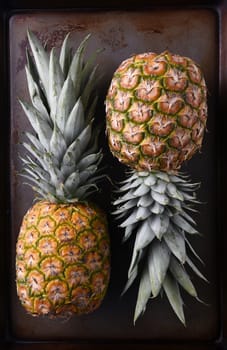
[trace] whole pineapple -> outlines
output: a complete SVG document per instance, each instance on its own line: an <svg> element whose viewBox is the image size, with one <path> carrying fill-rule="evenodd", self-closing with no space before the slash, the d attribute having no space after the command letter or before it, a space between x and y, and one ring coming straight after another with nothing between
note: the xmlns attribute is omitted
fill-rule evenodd
<svg viewBox="0 0 227 350"><path fill-rule="evenodd" d="M106 114L108 139L111 152L122 162L133 169L128 179L124 181L119 191L123 195L113 203L117 207L115 214L124 219L120 226L125 229L125 241L135 232L136 235L131 263L128 272L128 281L124 293L140 274L140 283L134 317L134 321L145 311L148 300L152 297L157 297L163 290L166 294L170 303L180 320L185 323L182 299L180 293L179 286L183 287L188 293L197 298L197 293L186 270L186 264L199 276L206 280L191 260L190 255L198 256L189 242L187 236L196 234L195 223L188 213L191 206L196 201L195 192L196 184L190 184L188 178L177 173L183 162L191 158L196 151L200 149L206 125L207 113L207 91L204 77L198 65L189 58L166 52L158 54L148 52L134 56L122 62L116 71L111 82L106 99Z"/></svg>
<svg viewBox="0 0 227 350"><path fill-rule="evenodd" d="M25 133L29 141L22 144L29 153L23 160L25 177L39 196L39 200L28 211L23 219L16 247L16 280L18 296L26 310L33 315L68 316L93 312L101 303L107 290L110 271L110 251L106 215L95 205L88 202L87 198L97 187L96 183L103 175L96 173L103 156L97 145L97 133L94 133L92 123L97 100L95 89L97 77L97 67L93 65L96 55L94 54L84 63L84 52L89 36L84 39L73 56L69 43L69 35L64 39L59 56L54 48L48 53L33 33L28 31L28 38L33 56L27 51L26 73L29 92L32 104L20 103L34 130L34 133Z"/></svg>

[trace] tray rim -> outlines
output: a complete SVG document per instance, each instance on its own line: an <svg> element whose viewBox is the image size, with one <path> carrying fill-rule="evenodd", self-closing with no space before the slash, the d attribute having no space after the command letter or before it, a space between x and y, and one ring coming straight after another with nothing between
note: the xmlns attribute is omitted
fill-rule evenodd
<svg viewBox="0 0 227 350"><path fill-rule="evenodd" d="M221 236L218 240L221 245L221 255L217 264L223 267L220 271L220 284L221 288L220 297L220 333L218 337L211 342L204 341L198 342L192 342L185 344L184 341L171 342L161 341L160 342L144 340L145 341L136 341L132 345L140 345L141 349L146 349L148 345L152 349L161 349L174 347L174 349L180 348L189 349L217 349L225 349L227 345L227 277L224 270L224 248L227 246L227 238L225 237L223 228L225 215L223 205L219 215L220 222L218 231L221 232ZM217 113L227 114L227 106L225 102L225 98L227 90L227 76L224 67L227 67L227 0L219 1L215 5L216 1L193 1L186 6L192 9L207 9L212 10L218 15L219 63L219 88L218 109ZM0 10L0 40L4 50L0 57L0 62L3 68L0 71L0 76L7 87L6 91L8 95L0 98L0 109L5 113L9 113L9 85L7 82L9 67L7 60L8 50L9 21L13 15L31 11L32 13L36 12L51 11L51 12L70 11L72 7L57 7L48 9L36 7L27 9L26 0L23 0L20 8L4 6ZM0 332L0 346L10 344L10 348L23 348L38 342L17 341L17 339L13 339L10 332L9 308L5 302L3 308L6 320L3 326L2 335ZM218 164L219 168L217 175L218 179L217 200L223 203L223 195L221 196L222 190L227 196L227 187L225 183L224 172L227 167L225 163L223 147L224 145L224 127L219 130L222 136L220 142L219 149L221 156ZM0 178L6 186L0 185L0 190L6 202L6 208L0 200L0 208L4 214L3 225L4 230L9 232L10 222L10 204L6 188L10 184L6 174L0 174ZM148 6L146 0L141 2L142 7L144 4L144 10L158 8L173 9L185 9L185 5L180 7L180 1L173 1L168 5L169 1L153 2L152 6ZM84 1L83 6L79 7L73 7L73 11L89 10L96 11L108 11L115 10L124 11L124 7L115 6L111 7L96 6L92 8L88 5L89 1ZM123 345L127 348L131 346L130 341L126 340L111 341L106 344L102 341L96 340L91 343L97 346L104 345L106 349L115 345ZM83 349L83 345L91 344L90 340L80 342L62 341L57 343L63 345L62 350L67 345L73 344L75 349ZM0 156L0 164L7 164L9 171L9 154L6 152L1 152L5 154ZM1 130L0 135L3 139L4 145L9 144L6 133ZM9 247L9 241L5 239L1 248L2 252ZM3 269L7 269L9 258L2 262ZM51 344L55 342L39 341L40 345ZM7 289L4 289L4 297L7 301ZM7 130L9 135L10 128L8 124ZM129 9L136 10L136 6ZM4 282L8 284L7 277ZM225 122L225 127L227 127L227 122Z"/></svg>

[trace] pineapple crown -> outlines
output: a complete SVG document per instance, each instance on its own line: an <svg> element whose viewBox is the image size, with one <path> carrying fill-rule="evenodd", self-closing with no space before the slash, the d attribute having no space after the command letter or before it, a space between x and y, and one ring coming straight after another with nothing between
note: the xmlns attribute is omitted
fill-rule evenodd
<svg viewBox="0 0 227 350"><path fill-rule="evenodd" d="M84 58L84 53L90 34L81 42L74 55L69 45L69 33L65 38L58 55L54 47L49 54L32 31L28 31L28 39L32 54L27 50L27 64L25 68L31 104L19 101L35 133L25 132L29 142L23 142L23 146L31 154L21 158L25 167L22 175L29 180L29 184L39 196L52 202L59 202L68 203L86 199L92 192L98 189L95 183L105 175L99 173L98 167L102 159L102 153L98 146L98 131L94 133L93 124L93 119L98 97L95 90L98 79L97 67L94 63L99 51L94 52L85 63Z"/></svg>
<svg viewBox="0 0 227 350"><path fill-rule="evenodd" d="M187 271L188 267L192 269L197 276L206 281L206 279L193 262L193 257L203 263L202 261L191 245L187 236L195 235L199 233L194 227L196 223L188 213L189 210L194 211L193 204L198 203L194 192L198 184L191 184L188 178L182 174L175 175L157 171L151 172L140 172L132 171L129 177L124 181L119 189L120 197L113 202L117 208L114 213L121 222L120 227L125 230L124 241L128 240L131 236L135 235L134 246L130 266L128 272L128 279L123 294L129 289L136 279L140 278L138 293L134 316L134 323L145 311L150 298L155 298L164 291L175 313L182 323L185 324L185 319L183 307L183 302L180 291L180 287L197 300L201 301Z"/></svg>

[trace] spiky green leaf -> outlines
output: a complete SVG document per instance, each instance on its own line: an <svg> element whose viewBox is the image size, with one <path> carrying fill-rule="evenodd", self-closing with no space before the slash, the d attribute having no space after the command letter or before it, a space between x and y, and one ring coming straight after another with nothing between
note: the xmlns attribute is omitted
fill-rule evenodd
<svg viewBox="0 0 227 350"><path fill-rule="evenodd" d="M68 72L70 64L70 55L71 57L70 53L71 51L69 45L69 39L70 33L68 33L65 37L65 38L61 47L60 54L59 62L64 76L64 79L66 79Z"/></svg>
<svg viewBox="0 0 227 350"><path fill-rule="evenodd" d="M150 192L150 190L149 186L146 185L142 183L137 189L133 191L133 193L135 197L139 197L143 196L149 192Z"/></svg>
<svg viewBox="0 0 227 350"><path fill-rule="evenodd" d="M166 192L167 183L164 181L160 179L152 186L152 190L160 194L165 194Z"/></svg>
<svg viewBox="0 0 227 350"><path fill-rule="evenodd" d="M61 171L64 175L64 176L68 176L71 172L72 173L75 168L75 164L79 161L84 153L84 151L86 148L89 142L91 135L91 124L90 124L85 128L84 128L80 135L75 140L67 149L64 155L62 162Z"/></svg>
<svg viewBox="0 0 227 350"><path fill-rule="evenodd" d="M206 282L208 283L208 280L207 279L199 270L188 256L187 255L186 261L187 263L190 267L195 273L195 274Z"/></svg>
<svg viewBox="0 0 227 350"><path fill-rule="evenodd" d="M91 75L91 73L92 73L95 61L96 60L98 55L104 50L101 49L99 49L92 53L85 63L83 68L82 77L82 87L84 87L87 81Z"/></svg>
<svg viewBox="0 0 227 350"><path fill-rule="evenodd" d="M65 126L71 112L75 104L76 97L75 94L72 81L70 77L68 77L65 81L61 90L57 104L56 115L56 122L63 135L64 135Z"/></svg>
<svg viewBox="0 0 227 350"><path fill-rule="evenodd" d="M167 192L170 197L174 199L176 199L182 201L184 200L184 197L182 193L178 190L177 191L176 185L170 182L170 183L167 184Z"/></svg>
<svg viewBox="0 0 227 350"><path fill-rule="evenodd" d="M56 118L57 108L59 98L62 88L64 81L62 70L60 65L54 48L51 51L50 55L49 66L49 88L48 92L49 100L50 114L53 121L55 122Z"/></svg>
<svg viewBox="0 0 227 350"><path fill-rule="evenodd" d="M142 250L138 250L136 246L134 244L134 247L132 257L130 264L130 266L128 270L128 278L130 278L130 276L134 273L134 269L137 269L139 264L141 260L144 255L144 251Z"/></svg>
<svg viewBox="0 0 227 350"><path fill-rule="evenodd" d="M56 165L58 162L59 161L54 158L53 154L48 153L44 153L43 158L43 159L45 163L45 169L49 172L51 179L50 183L51 182L54 185L56 189L58 188L60 184L64 182L63 175L62 173Z"/></svg>
<svg viewBox="0 0 227 350"><path fill-rule="evenodd" d="M149 193L145 195L140 197L139 199L138 197L138 201L137 206L148 207L149 207L153 204L151 203L154 203L154 200L150 194L151 193Z"/></svg>
<svg viewBox="0 0 227 350"><path fill-rule="evenodd" d="M77 167L80 171L84 171L86 169L90 166L95 164L97 167L102 159L102 155L101 150L99 153L91 154L90 154L83 158L78 162Z"/></svg>
<svg viewBox="0 0 227 350"><path fill-rule="evenodd" d="M163 172L158 172L160 171L156 172L155 171L155 176L160 179L168 183L169 181L170 183L170 177L167 173Z"/></svg>
<svg viewBox="0 0 227 350"><path fill-rule="evenodd" d="M152 215L149 220L149 224L152 230L155 234L158 239L160 240L166 233L169 226L169 217L164 215Z"/></svg>
<svg viewBox="0 0 227 350"><path fill-rule="evenodd" d="M90 34L85 37L85 38L81 43L76 51L76 52L73 57L69 70L69 74L67 74L71 77L75 90L75 96L77 100L80 94L81 84L82 79L83 59L84 50L85 50L87 43L90 37Z"/></svg>
<svg viewBox="0 0 227 350"><path fill-rule="evenodd" d="M136 217L137 211L137 209L134 209L134 210L129 217L125 218L127 219L121 223L120 226L121 227L123 228L138 222L138 221Z"/></svg>
<svg viewBox="0 0 227 350"><path fill-rule="evenodd" d="M76 101L76 102L67 119L66 120L64 132L65 139L67 143L67 145L70 145L81 132L83 128L85 123L84 110L83 105L80 98Z"/></svg>
<svg viewBox="0 0 227 350"><path fill-rule="evenodd" d="M198 234L198 231L192 226L180 215L174 215L171 219L174 224L186 232L192 234Z"/></svg>
<svg viewBox="0 0 227 350"><path fill-rule="evenodd" d="M98 167L94 164L91 165L82 171L80 171L80 183L83 184L87 182L88 182L89 178L91 178L92 177L95 172L96 174L97 168Z"/></svg>
<svg viewBox="0 0 227 350"><path fill-rule="evenodd" d="M113 213L113 214L118 215L118 214L122 214L122 217L126 216L125 211L135 207L137 204L137 199L132 199L128 201L127 201L116 210Z"/></svg>
<svg viewBox="0 0 227 350"><path fill-rule="evenodd" d="M176 280L188 293L194 297L197 297L197 293L195 288L190 278L183 265L178 262L177 259L172 256L171 258L170 265L170 270L172 274Z"/></svg>
<svg viewBox="0 0 227 350"><path fill-rule="evenodd" d="M130 275L130 276L127 281L125 286L121 294L122 295L124 295L131 286L135 280L138 274L138 268L136 267Z"/></svg>
<svg viewBox="0 0 227 350"><path fill-rule="evenodd" d="M30 175L24 174L22 172L22 176L28 179L29 179L29 181L35 184L45 193L53 193L54 191L54 187L47 182L40 178L35 177Z"/></svg>
<svg viewBox="0 0 227 350"><path fill-rule="evenodd" d="M157 180L157 179L155 175L150 173L150 174L143 179L144 184L150 187L152 187L156 184Z"/></svg>
<svg viewBox="0 0 227 350"><path fill-rule="evenodd" d="M179 287L176 281L168 274L167 274L163 283L163 287L169 301L174 311L182 323L185 325L185 318L183 308L183 302L180 294Z"/></svg>
<svg viewBox="0 0 227 350"><path fill-rule="evenodd" d="M24 102L20 101L20 103L32 126L35 131L38 135L40 142L47 151L49 148L49 142L52 132L51 128L48 123L44 120L42 115L32 106Z"/></svg>
<svg viewBox="0 0 227 350"><path fill-rule="evenodd" d="M27 151L29 151L31 154L36 160L43 168L44 169L46 170L47 168L46 169L46 164L43 158L43 153L42 153L34 146L25 142L23 142L23 145Z"/></svg>
<svg viewBox="0 0 227 350"><path fill-rule="evenodd" d="M58 160L58 164L59 168L63 157L65 154L67 147L64 137L61 132L57 125L55 124L51 139L50 140L50 153Z"/></svg>
<svg viewBox="0 0 227 350"><path fill-rule="evenodd" d="M28 32L28 38L29 42L34 58L37 70L44 89L44 91L48 99L49 81L48 83L49 71L49 58L47 53L38 39L34 34L33 32L29 31Z"/></svg>
<svg viewBox="0 0 227 350"><path fill-rule="evenodd" d="M99 190L98 189L98 188L96 184L88 184L86 185L80 186L75 192L75 197L80 198L82 200L86 198L87 198L87 197L88 192L90 196L91 190L92 188L94 192L95 191Z"/></svg>
<svg viewBox="0 0 227 350"><path fill-rule="evenodd" d="M126 184L120 187L120 192L127 191L130 189L133 189L139 187L143 182L143 180L139 178L137 178L137 179L130 183L126 183Z"/></svg>
<svg viewBox="0 0 227 350"><path fill-rule="evenodd" d="M50 122L50 118L48 112L44 103L42 99L42 92L39 87L37 83L36 83L32 74L27 65L25 68L27 80L28 87L29 93L33 106L39 111L42 116L43 119L48 123Z"/></svg>
<svg viewBox="0 0 227 350"><path fill-rule="evenodd" d="M176 229L174 227L170 226L170 228L166 233L163 238L171 251L180 261L183 265L185 263L186 259L186 252L184 236Z"/></svg>
<svg viewBox="0 0 227 350"><path fill-rule="evenodd" d="M44 151L45 153L45 150L43 146L40 142L37 137L36 137L32 134L28 132L25 133L27 137L29 140L40 153L41 155Z"/></svg>
<svg viewBox="0 0 227 350"><path fill-rule="evenodd" d="M151 229L149 224L145 219L144 222L141 223L138 230L137 229L135 244L135 249L138 250L144 249L147 246L152 242L155 237L155 235L153 231Z"/></svg>
<svg viewBox="0 0 227 350"><path fill-rule="evenodd" d="M136 228L137 227L137 223L129 225L125 228L125 233L123 238L123 242L124 242L129 239L129 238L133 232Z"/></svg>
<svg viewBox="0 0 227 350"><path fill-rule="evenodd" d="M156 297L159 293L161 289L169 266L170 260L170 251L164 241L160 242L156 240L152 244L149 249L148 254L148 265L149 275L151 286L153 297Z"/></svg>
<svg viewBox="0 0 227 350"><path fill-rule="evenodd" d="M184 234L185 243L186 241L187 245L194 256L204 265L204 262L200 257L192 246L191 244L185 235Z"/></svg>
<svg viewBox="0 0 227 350"><path fill-rule="evenodd" d="M149 299L151 295L151 283L150 283L148 267L146 266L143 270L140 281L139 289L137 299L136 306L134 314L134 324L138 318L141 314L143 314L146 309L146 306Z"/></svg>
<svg viewBox="0 0 227 350"><path fill-rule="evenodd" d="M81 96L85 110L86 110L89 105L90 99L94 90L96 85L97 85L98 80L97 71L98 65L94 67L85 85L83 92Z"/></svg>
<svg viewBox="0 0 227 350"><path fill-rule="evenodd" d="M169 203L169 199L167 195L165 194L159 193L152 190L151 191L153 200L157 202L162 205L167 205Z"/></svg>
<svg viewBox="0 0 227 350"><path fill-rule="evenodd" d="M151 213L156 214L162 214L164 212L165 208L164 206L155 201L154 202L152 206L150 206L149 210L150 208Z"/></svg>

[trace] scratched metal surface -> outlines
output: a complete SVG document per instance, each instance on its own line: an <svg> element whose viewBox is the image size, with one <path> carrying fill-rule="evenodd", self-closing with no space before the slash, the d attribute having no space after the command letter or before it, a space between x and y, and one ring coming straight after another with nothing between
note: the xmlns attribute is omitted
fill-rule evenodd
<svg viewBox="0 0 227 350"><path fill-rule="evenodd" d="M23 132L30 127L18 103L18 98L28 100L24 67L25 63L26 31L28 27L38 34L39 38L49 47L60 45L66 33L71 32L71 44L76 47L86 34L92 33L88 49L88 53L97 48L105 49L98 58L103 76L100 85L100 99L97 118L101 121L105 118L103 100L113 72L122 60L133 54L148 51L160 52L167 49L173 52L190 57L200 64L204 72L209 92L209 107L208 132L205 136L202 152L196 155L183 169L191 175L192 180L202 183L197 195L203 204L198 207L200 213L195 216L199 231L204 235L193 239L193 244L206 264L200 268L211 283L206 284L193 277L200 296L208 306L203 305L184 294L187 328L183 327L173 313L165 298L150 301L146 313L133 327L133 313L136 299L137 287L131 289L125 297L119 298L126 279L130 255L129 246L121 244L122 233L109 214L112 249L112 270L111 279L107 295L100 309L88 316L75 317L68 321L34 318L26 314L17 299L15 285L12 281L10 287L10 325L14 339L27 340L45 340L56 341L84 339L89 342L94 339L103 341L122 340L136 340L140 341L167 340L207 341L217 338L219 329L219 285L218 285L216 248L217 242L217 209L216 204L217 186L217 146L217 120L215 112L217 99L218 69L217 17L214 11L206 9L161 9L150 11L95 11L41 12L17 14L10 18L9 34L10 64L11 149L11 281L15 280L14 262L16 240L23 215L30 206L34 197L33 193L24 185L22 180L17 174L21 169L21 163L17 153L24 154L20 144L24 137ZM123 176L124 168L110 155L103 135L102 140L108 166L108 171L114 182ZM111 208L112 188L109 184L98 199L108 212Z"/></svg>

